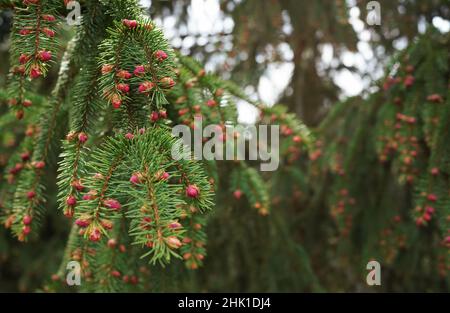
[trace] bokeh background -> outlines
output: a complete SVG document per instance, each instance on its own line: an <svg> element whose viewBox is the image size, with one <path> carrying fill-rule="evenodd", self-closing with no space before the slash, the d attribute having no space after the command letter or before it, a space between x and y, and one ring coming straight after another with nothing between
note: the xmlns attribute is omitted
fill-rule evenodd
<svg viewBox="0 0 450 313"><path fill-rule="evenodd" d="M140 0L141 4L158 25L162 28L173 47L205 64L205 69L237 83L252 99L270 106L279 103L284 104L308 126L314 128L321 124L337 102L353 97L365 99L379 90L378 80L384 77L393 57L434 26L443 37L450 31L450 13L449 0L378 0L381 10L381 25L369 25L368 1L352 0L194 0L151 1ZM329 235L330 223L320 223L322 211L312 214L303 212L304 202L298 201L300 190L280 196L295 200L283 202L287 207L285 212L268 220L256 221L238 205L224 210L222 215L213 219L208 231L210 240L207 266L195 273L168 268L169 275L155 273L162 289L172 291L372 291L365 283L365 267L355 269L349 260L355 254L360 256L363 263L370 258L345 246L336 249L335 238ZM49 216L40 241L24 247L5 233L0 236L0 291L31 291L41 288L58 266L67 233L67 226L63 218L55 214ZM396 273L394 267L387 269L388 282L382 291L448 291L444 280L425 272L417 265L418 272ZM11 20L10 12L4 10L0 16L0 84L4 85L8 68L8 36ZM253 123L258 117L258 109L243 100L238 105L240 122ZM320 243L326 242L334 248L324 251ZM348 256L345 261L334 257L333 253ZM306 231L305 224L312 224L316 230ZM421 247L418 258L426 254ZM55 177L49 177L49 182L54 182ZM324 195L319 192L315 196L320 198ZM49 206L57 206L50 201Z"/></svg>
<svg viewBox="0 0 450 313"><path fill-rule="evenodd" d="M223 77L238 82L247 93L269 105L280 103L286 104L309 125L317 125L329 108L337 99L370 93L374 81L383 77L385 67L396 52L405 48L419 34L426 33L427 22L445 33L450 30L448 1L434 0L412 1L378 1L381 10L380 25L369 25L373 18L367 6L371 1L344 0L328 1L287 0L273 1L221 1L217 0L171 1L160 1L140 0L141 4L148 9L149 13L164 30L170 42L184 54L193 56L205 63L206 69L218 73ZM253 108L241 103L241 117L242 121L254 121Z"/></svg>

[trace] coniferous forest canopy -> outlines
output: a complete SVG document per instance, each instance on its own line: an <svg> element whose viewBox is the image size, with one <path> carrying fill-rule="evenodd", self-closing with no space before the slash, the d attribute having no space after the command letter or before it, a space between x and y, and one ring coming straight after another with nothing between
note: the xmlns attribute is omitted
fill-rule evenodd
<svg viewBox="0 0 450 313"><path fill-rule="evenodd" d="M0 291L19 292L449 292L450 282L450 104L449 94L450 8L448 0L371 1L347 0L195 0L191 1L79 0L0 0ZM181 125L193 131L204 128L208 126L224 149L251 138L244 129L227 130L238 123L279 129L279 145L276 170L262 170L268 159L250 158L251 151L230 160L196 158L196 151L178 149L182 142L171 131ZM370 260L381 264L381 285L371 286L366 280ZM212 28L196 9L218 13ZM81 284L69 284L66 272L78 268ZM80 13L77 20L67 18L77 5ZM259 151L276 140L253 146ZM205 145L209 140L203 132L198 140Z"/></svg>

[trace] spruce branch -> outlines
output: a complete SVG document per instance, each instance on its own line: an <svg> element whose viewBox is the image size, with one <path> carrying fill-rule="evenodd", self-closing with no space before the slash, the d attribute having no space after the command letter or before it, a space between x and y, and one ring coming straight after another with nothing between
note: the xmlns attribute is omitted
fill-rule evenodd
<svg viewBox="0 0 450 313"><path fill-rule="evenodd" d="M37 226L32 229L37 229L43 214L45 199L45 187L41 177L45 174L44 169L48 165L50 148L55 142L53 137L56 129L56 123L61 122L64 111L60 110L69 85L72 77L73 71L70 65L70 55L74 45L73 43L69 45L62 62L58 80L52 94L51 100L43 107L40 119L38 123L38 132L33 147L33 152L30 163L20 178L16 183L17 187L14 194L13 207L13 214L15 219L11 227L12 231L21 241L26 241L28 234L32 231L31 224Z"/></svg>

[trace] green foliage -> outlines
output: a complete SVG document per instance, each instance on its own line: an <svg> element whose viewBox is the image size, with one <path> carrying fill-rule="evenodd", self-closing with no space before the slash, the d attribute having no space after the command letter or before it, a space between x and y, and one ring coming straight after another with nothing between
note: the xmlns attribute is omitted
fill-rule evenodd
<svg viewBox="0 0 450 313"><path fill-rule="evenodd" d="M80 262L83 283L77 291L298 291L353 290L359 286L367 261L374 258L380 261L387 272L385 290L446 290L448 286L447 269L448 256L450 148L448 144L450 111L448 92L448 37L432 31L421 37L395 59L384 87L365 99L357 97L338 103L316 129L309 129L282 105L267 107L251 99L236 85L205 71L199 62L172 50L160 29L142 13L136 1L84 1L82 22L66 45L61 32L49 37L42 27L56 29L61 4L51 1L17 5L12 33L10 77L6 90L0 89L0 117L3 177L0 187L1 221L21 241L28 241L23 256L37 256L37 246L56 251L37 283L26 283L22 289L39 288L45 291L71 291L64 281L68 261ZM255 106L261 113L256 125L278 125L280 129L280 170L276 172L258 172L259 162L236 159L230 162L200 160L190 152L173 151L182 141L171 134L170 126L185 124L194 130L200 117L204 126L215 125L225 148L244 136L244 132L226 133L227 125L237 124L237 101L245 101ZM53 88L48 97L42 96L41 79L29 79L46 75ZM0 251L13 256L14 244L0 235ZM56 82L50 81L52 64L60 67ZM66 46L64 56L57 62L58 45ZM39 55L42 50L52 52L51 61ZM18 64L23 53L30 57ZM43 18L44 12L56 18ZM56 273L47 281L50 270Z"/></svg>
<svg viewBox="0 0 450 313"><path fill-rule="evenodd" d="M384 279L392 284L387 290L439 290L440 285L446 290L448 286L448 219L450 211L449 201L448 150L448 112L449 108L448 95L448 37L431 28L426 35L422 36L407 49L398 55L392 64L392 68L385 80L379 83L379 90L365 99L357 97L337 104L316 130L317 139L310 155L311 163L306 166L300 162L294 164L309 173L306 185L303 176L296 179L295 185L303 186L301 195L310 194L299 201L309 209L304 215L306 224L316 225L321 218L322 229L316 230L305 227L304 242L305 248L313 255L317 245L323 250L323 244L342 267L357 263L363 267L371 258L379 261L389 273ZM314 258L314 262L329 269L330 265ZM325 237L329 239L318 244L316 237Z"/></svg>
<svg viewBox="0 0 450 313"><path fill-rule="evenodd" d="M38 242L38 225L54 212L45 210L54 207L54 199L46 191L55 189L44 180L54 172L54 160L59 152L58 173L57 179L59 212L74 220L59 269L45 290L65 290L63 279L66 263L79 260L85 284L79 290L86 291L109 291L142 290L155 287L149 286L148 265L166 267L176 259L182 259L188 269L198 269L206 256L208 213L214 206L214 191L229 184L229 175L220 174L225 170L241 175L238 184L232 183L232 192L241 187L249 202L264 215L268 214L270 205L268 187L262 176L251 165L241 161L219 167L216 161L196 161L189 152L174 152L181 142L171 135L169 125L184 124L192 126L196 117L202 117L205 126L217 124L225 134L225 124L237 122L236 101L246 97L235 86L205 72L196 61L174 53L162 33L153 22L142 16L135 1L87 1L81 21L61 61L57 82L47 100L41 100L36 89L36 80L28 78L34 65L44 77L53 63L37 54L42 50L55 54L57 47L56 37L40 41L39 47L31 46L32 40L19 40L17 33L41 21L43 12L53 15L45 18L45 23L56 23L58 9L51 1L25 5L26 19L19 18L14 24L12 58L14 64L23 52L30 56L22 72L13 65L10 74L19 77L19 84L10 79L8 93L2 92L2 103L11 105L21 122L17 122L7 113L2 118L2 127L14 126L18 128L10 133L13 138L25 130L26 136L18 136L21 145L12 144L8 168L8 182L2 185L2 222L22 241ZM12 103L16 97L33 99L31 108L21 102ZM42 35L29 34L35 42ZM20 152L27 152L29 156L20 158ZM227 143L235 138L223 138ZM16 112L25 109L26 114Z"/></svg>

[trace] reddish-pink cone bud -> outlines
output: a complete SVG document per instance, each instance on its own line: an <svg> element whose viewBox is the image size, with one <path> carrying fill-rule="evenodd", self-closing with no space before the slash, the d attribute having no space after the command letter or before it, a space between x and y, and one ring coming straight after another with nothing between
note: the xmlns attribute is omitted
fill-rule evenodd
<svg viewBox="0 0 450 313"><path fill-rule="evenodd" d="M127 26L128 28L133 29L137 27L138 25L137 21L136 20L132 20L124 19L122 21L123 25Z"/></svg>
<svg viewBox="0 0 450 313"><path fill-rule="evenodd" d="M189 185L186 189L186 195L191 198L198 198L199 194L199 190L197 186L193 185Z"/></svg>
<svg viewBox="0 0 450 313"><path fill-rule="evenodd" d="M45 162L41 161L36 161L38 162L33 162L33 166L37 169L43 169L45 166Z"/></svg>
<svg viewBox="0 0 450 313"><path fill-rule="evenodd" d="M132 74L125 70L121 70L117 73L117 77L121 78L122 79L128 79L132 77Z"/></svg>
<svg viewBox="0 0 450 313"><path fill-rule="evenodd" d="M19 62L20 64L24 64L28 61L30 57L26 54L21 54L19 57Z"/></svg>
<svg viewBox="0 0 450 313"><path fill-rule="evenodd" d="M27 225L22 228L22 232L25 236L29 234L31 231L31 227L28 225Z"/></svg>
<svg viewBox="0 0 450 313"><path fill-rule="evenodd" d="M111 230L113 227L113 222L109 220L105 219L102 219L104 220L100 220L102 221L100 222L103 227L108 230Z"/></svg>
<svg viewBox="0 0 450 313"><path fill-rule="evenodd" d="M153 111L150 116L150 118L152 122L156 122L159 118L159 116L158 112L154 111Z"/></svg>
<svg viewBox="0 0 450 313"><path fill-rule="evenodd" d="M435 168L437 167L433 168L432 167L431 171L430 171L433 176L435 176L439 175L439 168Z"/></svg>
<svg viewBox="0 0 450 313"><path fill-rule="evenodd" d="M160 83L164 86L162 87L171 88L175 85L175 81L170 77L163 77L160 81Z"/></svg>
<svg viewBox="0 0 450 313"><path fill-rule="evenodd" d="M445 242L446 244L450 244L450 236L448 236L445 238Z"/></svg>
<svg viewBox="0 0 450 313"><path fill-rule="evenodd" d="M36 195L35 191L28 191L27 193L27 197L29 200L33 199Z"/></svg>
<svg viewBox="0 0 450 313"><path fill-rule="evenodd" d="M51 52L49 51L43 50L38 53L38 57L41 61L46 62L50 60L51 60L52 56Z"/></svg>
<svg viewBox="0 0 450 313"><path fill-rule="evenodd" d="M89 240L95 242L100 240L101 238L101 233L99 229L97 228L93 228L90 233L89 236Z"/></svg>
<svg viewBox="0 0 450 313"><path fill-rule="evenodd" d="M46 15L42 15L42 19L46 20L47 21L51 22L56 20L55 16L48 14L44 14Z"/></svg>
<svg viewBox="0 0 450 313"><path fill-rule="evenodd" d="M159 50L155 52L155 56L158 61L160 62L164 61L168 57L167 53L161 50Z"/></svg>
<svg viewBox="0 0 450 313"><path fill-rule="evenodd" d="M183 254L183 259L186 260L190 259L192 256L192 254L188 252L188 253Z"/></svg>
<svg viewBox="0 0 450 313"><path fill-rule="evenodd" d="M117 210L121 209L121 205L117 200L113 199L108 199L104 201L104 205L109 208L113 210Z"/></svg>
<svg viewBox="0 0 450 313"><path fill-rule="evenodd" d="M234 198L238 199L239 200L242 196L242 191L238 189L234 191L233 194Z"/></svg>
<svg viewBox="0 0 450 313"><path fill-rule="evenodd" d="M189 113L189 109L187 108L182 108L184 109L180 109L178 112L178 115L181 116L185 115L188 111Z"/></svg>
<svg viewBox="0 0 450 313"><path fill-rule="evenodd" d="M117 240L112 238L108 240L107 245L110 248L115 248L117 244Z"/></svg>
<svg viewBox="0 0 450 313"><path fill-rule="evenodd" d="M72 207L68 207L64 212L64 215L68 218L72 218L74 214L74 209Z"/></svg>
<svg viewBox="0 0 450 313"><path fill-rule="evenodd" d="M177 229L182 227L183 226L179 223L177 222L173 222L169 224L169 228L173 229Z"/></svg>
<svg viewBox="0 0 450 313"><path fill-rule="evenodd" d="M154 85L155 84L149 81L147 81L142 83L141 83L138 88L139 93L144 93L148 92L153 89Z"/></svg>
<svg viewBox="0 0 450 313"><path fill-rule="evenodd" d="M20 35L25 36L31 33L32 32L31 29L24 28L26 29L21 29L19 32Z"/></svg>
<svg viewBox="0 0 450 313"><path fill-rule="evenodd" d="M164 118L163 119L167 118L167 111L163 110L162 109L159 113L160 118Z"/></svg>
<svg viewBox="0 0 450 313"><path fill-rule="evenodd" d="M42 31L47 37L53 38L55 36L55 32L52 30L48 28L43 28Z"/></svg>
<svg viewBox="0 0 450 313"><path fill-rule="evenodd" d="M144 229L149 229L150 227L150 223L151 225L152 219L149 217L144 217L141 222L141 227Z"/></svg>
<svg viewBox="0 0 450 313"><path fill-rule="evenodd" d="M202 254L197 254L196 256L198 260L203 260L204 259L204 255Z"/></svg>
<svg viewBox="0 0 450 313"><path fill-rule="evenodd" d="M410 75L407 75L405 78L403 83L405 87L409 87L413 85L415 81L415 80L414 76Z"/></svg>
<svg viewBox="0 0 450 313"><path fill-rule="evenodd" d="M25 215L23 218L23 224L26 225L27 225L31 224L32 220L32 217L29 215Z"/></svg>
<svg viewBox="0 0 450 313"><path fill-rule="evenodd" d="M85 143L88 139L88 137L86 133L82 132L80 132L78 136L79 142L81 143Z"/></svg>
<svg viewBox="0 0 450 313"><path fill-rule="evenodd" d="M432 94L428 96L427 97L427 101L429 101L435 103L442 103L443 101L443 99L441 95L437 94Z"/></svg>
<svg viewBox="0 0 450 313"><path fill-rule="evenodd" d="M175 249L180 248L182 245L181 241L176 237L175 236L171 236L167 238L165 240L168 246Z"/></svg>
<svg viewBox="0 0 450 313"><path fill-rule="evenodd" d="M30 154L29 152L25 152L21 154L21 157L22 161L28 161L30 158Z"/></svg>
<svg viewBox="0 0 450 313"><path fill-rule="evenodd" d="M135 285L139 282L139 278L137 277L138 276L132 275L130 279L131 284Z"/></svg>
<svg viewBox="0 0 450 313"><path fill-rule="evenodd" d="M130 89L129 85L124 83L121 83L117 85L117 89L122 92L127 93L128 93Z"/></svg>
<svg viewBox="0 0 450 313"><path fill-rule="evenodd" d="M32 101L28 99L25 99L23 102L23 106L26 107L28 107L32 106Z"/></svg>
<svg viewBox="0 0 450 313"><path fill-rule="evenodd" d="M436 202L437 200L437 196L434 194L429 194L427 197L428 200L432 202Z"/></svg>
<svg viewBox="0 0 450 313"><path fill-rule="evenodd" d="M143 65L139 65L137 66L136 66L133 72L135 76L140 76L144 74L145 72L145 67Z"/></svg>
<svg viewBox="0 0 450 313"><path fill-rule="evenodd" d="M80 218L75 221L75 224L79 226L80 227L84 228L90 225L91 221L88 219L84 219Z"/></svg>
<svg viewBox="0 0 450 313"><path fill-rule="evenodd" d="M213 99L209 99L206 104L207 104L208 107L213 107L217 105L217 102Z"/></svg>
<svg viewBox="0 0 450 313"><path fill-rule="evenodd" d="M24 115L24 110L21 110L21 109L17 111L15 115L18 120L19 120L23 119Z"/></svg>
<svg viewBox="0 0 450 313"><path fill-rule="evenodd" d="M11 169L10 169L9 173L14 175L20 172L23 168L23 164L22 163L18 163Z"/></svg>
<svg viewBox="0 0 450 313"><path fill-rule="evenodd" d="M140 183L139 177L136 175L132 175L129 180L131 184L132 183L134 185L136 185Z"/></svg>
<svg viewBox="0 0 450 313"><path fill-rule="evenodd" d="M76 190L81 191L84 189L84 186L82 185L80 180L77 180L73 181L71 185L72 185L72 188L73 186Z"/></svg>
<svg viewBox="0 0 450 313"><path fill-rule="evenodd" d="M33 79L35 79L41 76L42 74L42 72L41 72L39 67L37 66L33 66L30 71L30 77Z"/></svg>
<svg viewBox="0 0 450 313"><path fill-rule="evenodd" d="M113 107L116 109L117 109L121 106L122 102L120 96L118 94L114 94L111 98L111 102Z"/></svg>
<svg viewBox="0 0 450 313"><path fill-rule="evenodd" d="M300 136L295 136L294 135L293 140L295 143L300 143L302 140Z"/></svg>
<svg viewBox="0 0 450 313"><path fill-rule="evenodd" d="M71 195L72 196L67 197L66 202L67 205L70 206L75 206L77 202L75 197Z"/></svg>

